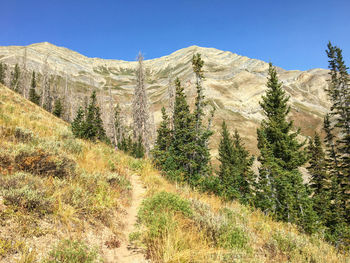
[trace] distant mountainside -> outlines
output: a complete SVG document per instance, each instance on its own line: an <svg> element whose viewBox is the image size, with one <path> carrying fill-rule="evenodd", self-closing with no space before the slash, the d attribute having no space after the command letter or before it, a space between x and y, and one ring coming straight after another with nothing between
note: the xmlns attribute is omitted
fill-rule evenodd
<svg viewBox="0 0 350 263"><path fill-rule="evenodd" d="M213 48L204 48L196 46L192 46L177 51L167 56L155 59L145 60L147 89L156 125L160 120L160 107L168 105L168 87L173 84L175 78L179 77L185 89L190 103L194 103L195 90L191 59L194 53L200 53L204 62L205 79L204 84L206 96L209 102L217 108L214 120L214 129L219 130L221 122L225 120L232 129L237 128L245 140L247 146L252 152L256 152L256 129L262 117L259 101L266 88L266 79L268 67L268 63ZM95 58L89 58L71 50L45 42L25 46L8 46L0 47L0 61L13 67L16 63L30 71L35 70L39 75L38 83L40 88L40 77L44 70L48 70L52 77L51 85L52 94L65 100L65 119L69 121L73 118L78 107L90 96L92 89L97 89L99 101L104 113L102 117L108 129L110 106L108 98L110 86L114 103L119 103L122 107L126 116L130 116L133 90L136 83L135 76L137 62ZM279 77L283 84L285 89L291 97L290 101L292 109L291 116L304 135L311 135L321 127L322 118L327 111L329 105L324 89L327 85L328 71L324 69L313 69L306 71L293 70L289 71L278 68ZM212 142L212 148L216 149L220 134L217 131ZM29 85L30 77L25 85Z"/></svg>

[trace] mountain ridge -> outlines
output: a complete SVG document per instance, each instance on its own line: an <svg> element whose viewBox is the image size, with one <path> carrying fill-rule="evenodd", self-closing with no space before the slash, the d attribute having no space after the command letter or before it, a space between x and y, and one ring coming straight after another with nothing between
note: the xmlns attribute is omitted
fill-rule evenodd
<svg viewBox="0 0 350 263"><path fill-rule="evenodd" d="M251 151L256 152L256 128L263 117L259 103L266 87L268 63L261 60L248 58L228 51L224 51L214 48L204 48L195 45L175 51L169 55L143 61L146 71L146 86L156 125L161 120L160 107L169 105L168 87L173 84L174 78L179 77L185 89L191 106L195 95L194 76L191 64L191 59L194 53L200 53L204 62L204 70L205 80L203 84L207 100L218 109L214 121L214 130L218 131L221 121L226 120L229 126L238 129ZM110 118L109 91L111 87L113 106L117 103L121 104L126 116L130 116L133 89L136 84L135 74L137 65L137 61L130 61L95 58L90 58L64 47L59 47L48 42L43 42L25 46L16 46L0 47L0 61L9 65L11 69L17 63L28 71L35 70L38 74L38 89L41 93L40 77L47 61L47 69L53 79L51 85L56 97L64 98L66 107L64 119L68 121L72 120L78 107L86 101L93 89L97 90L100 104L104 113L102 117L109 133L108 124ZM327 86L328 70L317 68L305 71L276 69L286 91L291 96L290 103L292 110L291 117L302 130L303 135L309 136L316 130L320 130L324 114L328 111L329 103L327 96L324 90ZM218 136L214 136L212 148L216 148L218 141ZM27 76L26 86L30 85L30 80ZM131 119L126 117L127 123Z"/></svg>

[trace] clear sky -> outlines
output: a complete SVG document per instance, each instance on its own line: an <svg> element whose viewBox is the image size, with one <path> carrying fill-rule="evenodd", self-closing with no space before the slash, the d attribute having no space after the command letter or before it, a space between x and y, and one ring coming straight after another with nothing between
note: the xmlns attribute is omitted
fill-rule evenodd
<svg viewBox="0 0 350 263"><path fill-rule="evenodd" d="M286 69L297 69L304 70L318 67L327 68L327 58L324 51L329 40L342 49L346 63L350 66L350 0L186 0L169 1L165 0L135 0L123 1L113 0L8 0L1 3L1 22L0 45L25 45L45 41L77 51L89 57L96 57L129 60L134 60L141 50L147 59L167 55L179 49L193 45L212 47L269 62Z"/></svg>

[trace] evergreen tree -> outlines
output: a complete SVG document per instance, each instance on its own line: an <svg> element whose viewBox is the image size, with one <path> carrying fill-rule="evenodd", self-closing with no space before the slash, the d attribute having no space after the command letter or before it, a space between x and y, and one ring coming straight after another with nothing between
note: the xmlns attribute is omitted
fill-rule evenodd
<svg viewBox="0 0 350 263"><path fill-rule="evenodd" d="M71 124L71 128L74 136L79 138L83 138L84 136L84 111L82 107L80 106L78 109L77 113L75 118Z"/></svg>
<svg viewBox="0 0 350 263"><path fill-rule="evenodd" d="M203 124L204 108L206 106L205 97L203 93L202 81L204 80L203 68L204 62L201 58L200 54L196 53L198 54L193 55L192 61L192 65L196 78L196 87L197 95L195 101L195 109L193 114L195 123L195 137L196 141L192 159L195 164L193 173L199 174L197 175L202 176L207 176L211 173L210 164L210 154L208 145L208 141L213 132L209 128L205 128Z"/></svg>
<svg viewBox="0 0 350 263"><path fill-rule="evenodd" d="M20 69L18 65L19 64L16 64L13 72L11 72L11 76L10 87L11 89L17 92L20 92L20 82L21 74Z"/></svg>
<svg viewBox="0 0 350 263"><path fill-rule="evenodd" d="M230 199L237 199L244 203L251 202L253 196L252 189L254 182L254 173L250 170L253 163L253 158L249 156L249 152L245 149L237 130L236 130L232 139L230 135L225 122L222 122L222 136L219 147L219 152L220 170L218 175L226 197Z"/></svg>
<svg viewBox="0 0 350 263"><path fill-rule="evenodd" d="M160 126L157 131L157 136L154 148L152 152L155 163L158 167L162 167L163 164L165 164L168 156L168 152L171 141L171 131L169 127L169 118L164 107L162 107L162 121L160 124Z"/></svg>
<svg viewBox="0 0 350 263"><path fill-rule="evenodd" d="M76 118L72 123L72 128L73 134L77 137L87 139L94 141L97 139L107 143L111 143L106 135L101 117L100 109L97 105L97 100L95 91L91 94L89 106L85 107L85 111L80 107L79 107Z"/></svg>
<svg viewBox="0 0 350 263"><path fill-rule="evenodd" d="M302 149L304 143L299 143L296 138L300 131L292 132L293 122L287 120L287 116L290 111L290 108L287 103L289 99L282 88L282 84L279 82L275 68L270 64L269 69L266 95L262 97L260 104L266 117L261 123L261 127L257 130L258 138L258 147L260 151L259 160L261 164L259 171L257 200L256 204L264 210L273 212L278 219L299 224L307 231L312 232L315 216L307 187L303 184L303 180L298 168L306 162L307 158L306 151Z"/></svg>
<svg viewBox="0 0 350 263"><path fill-rule="evenodd" d="M336 167L332 169L336 171L331 175L338 178L334 179L339 185L341 204L344 208L346 217L345 219L350 225L350 88L349 90L350 78L342 54L342 50L329 42L326 52L329 59L329 63L330 75L331 77L327 91L333 104L328 119L329 129L336 132L333 136L335 140L333 147L330 151L334 151L333 159L336 158L335 163Z"/></svg>
<svg viewBox="0 0 350 263"><path fill-rule="evenodd" d="M193 115L190 113L189 106L186 100L186 96L184 93L184 89L181 85L180 81L178 78L175 80L176 92L175 98L174 117L174 127L173 136L171 144L169 148L170 156L170 160L167 165L167 169L184 173L185 180L190 183L195 183L198 179L198 174L195 173L197 170L196 164L193 159L193 155L195 151L196 145L196 140L195 123Z"/></svg>
<svg viewBox="0 0 350 263"><path fill-rule="evenodd" d="M133 157L138 158L143 158L145 154L145 150L143 145L142 138L140 135L137 140L132 144L132 153L131 153Z"/></svg>
<svg viewBox="0 0 350 263"><path fill-rule="evenodd" d="M38 105L39 105L40 99L40 94L39 96L36 92L36 78L35 73L33 70L32 76L31 87L29 91L29 100Z"/></svg>
<svg viewBox="0 0 350 263"><path fill-rule="evenodd" d="M327 222L331 209L330 195L330 191L331 187L327 172L327 168L325 154L322 148L321 140L318 134L319 133L315 133L314 138L311 138L308 146L309 162L308 170L310 175L310 188L313 192L312 198L314 206L314 209L317 213L323 224Z"/></svg>
<svg viewBox="0 0 350 263"><path fill-rule="evenodd" d="M7 69L7 65L1 62L0 63L0 83L4 85L5 85L6 73Z"/></svg>
<svg viewBox="0 0 350 263"><path fill-rule="evenodd" d="M62 114L63 110L63 106L61 100L62 99L58 99L54 101L56 102L55 103L53 113L54 115L60 118Z"/></svg>
<svg viewBox="0 0 350 263"><path fill-rule="evenodd" d="M96 130L96 139L103 141L107 143L110 143L110 141L106 134L105 130L103 126L103 122L101 116L100 108L98 107L95 108L94 126Z"/></svg>

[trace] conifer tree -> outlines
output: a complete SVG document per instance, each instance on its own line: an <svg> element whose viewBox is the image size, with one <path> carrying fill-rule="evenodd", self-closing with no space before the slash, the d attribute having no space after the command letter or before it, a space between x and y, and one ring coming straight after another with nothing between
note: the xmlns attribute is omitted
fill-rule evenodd
<svg viewBox="0 0 350 263"><path fill-rule="evenodd" d="M220 167L219 176L226 198L239 200L243 203L247 203L252 201L253 195L254 173L250 170L253 163L253 157L250 157L248 152L245 148L236 129L233 137L229 134L225 121L222 124L222 136L219 147L219 155Z"/></svg>
<svg viewBox="0 0 350 263"><path fill-rule="evenodd" d="M14 69L12 73L11 71L11 76L10 87L11 89L17 92L20 92L20 82L21 74L20 69L18 65L19 64L16 64Z"/></svg>
<svg viewBox="0 0 350 263"><path fill-rule="evenodd" d="M287 120L287 116L290 111L290 108L287 103L289 99L282 88L282 84L279 82L275 68L270 64L269 69L266 95L262 97L260 104L266 117L262 122L260 127L257 132L258 136L258 147L260 151L259 160L261 164L259 171L257 200L256 204L266 211L273 212L278 219L299 224L307 231L311 232L313 229L313 224L315 220L315 216L307 187L303 182L302 177L298 169L302 165L306 162L307 158L306 151L302 149L304 143L299 143L296 138L300 131L292 132L293 122Z"/></svg>
<svg viewBox="0 0 350 263"><path fill-rule="evenodd" d="M38 105L39 105L40 99L40 94L39 96L36 92L36 78L35 73L33 70L32 76L31 87L29 91L29 100Z"/></svg>
<svg viewBox="0 0 350 263"><path fill-rule="evenodd" d="M171 141L171 131L169 127L169 118L164 107L162 107L162 121L160 124L160 126L157 131L157 136L154 148L152 152L155 163L158 167L162 167L166 162L168 155L169 148Z"/></svg>
<svg viewBox="0 0 350 263"><path fill-rule="evenodd" d="M7 69L7 65L1 62L0 63L0 83L4 85L5 85L6 73Z"/></svg>
<svg viewBox="0 0 350 263"><path fill-rule="evenodd" d="M206 106L205 97L203 92L203 88L202 83L204 79L203 68L205 62L201 59L201 55L197 53L198 54L193 55L192 61L192 65L196 78L196 87L197 95L195 101L194 117L195 125L195 138L196 142L193 154L193 162L195 163L193 172L201 176L207 176L211 173L210 164L210 154L208 145L208 141L213 132L209 128L205 128L203 124L204 108Z"/></svg>
<svg viewBox="0 0 350 263"><path fill-rule="evenodd" d="M174 128L172 141L169 149L171 161L170 159L167 169L175 171L176 170L184 173L185 179L187 182L192 183L196 182L198 179L198 174L196 174L197 169L196 164L193 159L193 154L195 150L196 144L196 140L195 123L194 118L190 111L189 106L186 100L186 96L184 93L184 89L181 85L180 80L177 78L175 81L176 93L175 97L174 118Z"/></svg>
<svg viewBox="0 0 350 263"><path fill-rule="evenodd" d="M75 118L71 124L71 128L74 136L79 138L83 138L84 136L84 126L85 121L84 120L84 111L82 107L80 106L78 109L77 113Z"/></svg>
<svg viewBox="0 0 350 263"><path fill-rule="evenodd" d="M83 107L79 107L76 117L72 123L72 128L73 134L77 137L87 139L94 141L97 139L107 143L111 143L106 135L101 117L100 109L97 105L97 100L95 91L94 90L91 96L89 105L85 107L85 111L81 108Z"/></svg>
<svg viewBox="0 0 350 263"><path fill-rule="evenodd" d="M62 99L58 99L54 101L56 102L55 103L53 113L54 115L60 118L62 114L63 110L63 106L61 100Z"/></svg>
<svg viewBox="0 0 350 263"><path fill-rule="evenodd" d="M350 225L350 142L350 78L342 54L342 50L329 42L326 51L329 61L330 76L331 77L327 91L333 104L328 117L328 129L336 134L330 134L335 140L330 151L333 151L333 164L337 166L333 168L332 177L339 177L335 179L332 179L338 183L341 205L345 210L346 220Z"/></svg>
<svg viewBox="0 0 350 263"><path fill-rule="evenodd" d="M319 218L324 222L321 223L325 224L330 215L331 204L330 197L330 193L331 187L327 172L326 158L324 152L322 148L322 143L319 135L316 132L313 138L310 139L308 147L309 161L309 165L307 168L309 172L310 176L310 189L313 191L312 198L314 206L314 209L317 213Z"/></svg>

